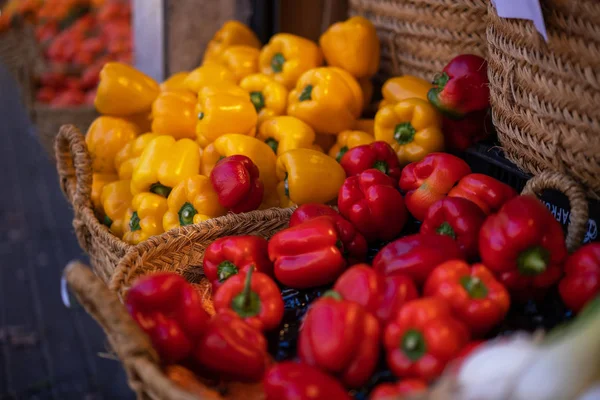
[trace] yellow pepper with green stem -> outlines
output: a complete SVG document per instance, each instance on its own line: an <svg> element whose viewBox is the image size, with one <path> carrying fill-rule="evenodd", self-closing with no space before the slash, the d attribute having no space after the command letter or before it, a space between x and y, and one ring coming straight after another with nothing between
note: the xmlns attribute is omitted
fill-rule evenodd
<svg viewBox="0 0 600 400"><path fill-rule="evenodd" d="M94 120L88 129L85 140L92 162L92 168L94 172L101 173L116 173L115 160L116 155L126 144L134 139L139 133L135 125L123 119L114 117L104 116L100 116Z"/></svg>
<svg viewBox="0 0 600 400"><path fill-rule="evenodd" d="M140 193L134 196L131 203L131 207L126 211L125 218L123 225L124 229L123 240L131 244L137 244L153 236L158 235L164 232L162 221L164 215L168 208L167 199L154 193L146 193Z"/></svg>
<svg viewBox="0 0 600 400"><path fill-rule="evenodd" d="M157 133L145 133L127 143L115 156L114 163L120 180L131 179L134 167L143 151L150 141L159 136L161 136Z"/></svg>
<svg viewBox="0 0 600 400"><path fill-rule="evenodd" d="M256 48L248 46L231 46L224 51L221 57L221 64L225 65L233 74L237 82L249 75L254 74L258 72L258 59L260 50Z"/></svg>
<svg viewBox="0 0 600 400"><path fill-rule="evenodd" d="M363 145L369 144L375 141L374 137L366 132L354 130L355 131L349 130L340 133L337 137L337 141L335 145L329 150L329 156L336 159L339 162L345 153L352 148L357 147Z"/></svg>
<svg viewBox="0 0 600 400"><path fill-rule="evenodd" d="M176 90L162 91L152 105L152 132L155 132L166 135L170 135L177 139L187 138L196 139L196 130L197 116L196 112L197 98L194 94L188 91Z"/></svg>
<svg viewBox="0 0 600 400"><path fill-rule="evenodd" d="M259 126L269 118L285 114L286 110L288 92L284 85L277 82L272 78L263 74L253 74L242 79L240 83L240 87L249 93L250 99L253 104L258 115L257 125Z"/></svg>
<svg viewBox="0 0 600 400"><path fill-rule="evenodd" d="M292 149L301 148L309 148L316 149L314 142L316 136L314 131L309 125L294 117L288 116L280 116L269 119L260 126L257 138L263 141L272 148L276 155L280 155Z"/></svg>
<svg viewBox="0 0 600 400"><path fill-rule="evenodd" d="M196 94L204 87L221 83L225 83L236 84L236 79L234 73L224 66L218 63L211 63L199 67L190 72L182 83L186 89Z"/></svg>
<svg viewBox="0 0 600 400"><path fill-rule="evenodd" d="M204 62L211 61L218 61L222 53L230 46L239 45L250 46L257 49L261 47L261 44L258 38L250 28L242 23L234 20L230 20L225 22L219 30L215 34L208 44L204 54Z"/></svg>
<svg viewBox="0 0 600 400"><path fill-rule="evenodd" d="M130 180L119 180L105 185L102 191L101 200L105 216L103 222L111 231L117 237L122 238L125 228L126 211L131 206L132 196L130 189Z"/></svg>

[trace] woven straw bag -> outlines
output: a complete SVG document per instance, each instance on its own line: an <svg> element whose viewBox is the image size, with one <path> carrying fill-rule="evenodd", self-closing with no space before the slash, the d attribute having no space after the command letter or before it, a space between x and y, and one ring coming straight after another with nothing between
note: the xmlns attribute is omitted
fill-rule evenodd
<svg viewBox="0 0 600 400"><path fill-rule="evenodd" d="M546 0L542 2L548 35L548 43L539 35L530 21L499 18L490 2L487 36L489 45L488 69L493 117L500 141L508 158L524 170L533 174L549 170L565 173L573 177L587 188L589 196L600 199L600 2L596 0Z"/></svg>
<svg viewBox="0 0 600 400"><path fill-rule="evenodd" d="M86 146L84 137L74 125L64 125L60 129L55 141L55 151L61 188L74 211L73 227L81 248L89 255L91 266L106 284L110 281L120 260L129 252L148 250L154 252L165 247L172 249L171 243L177 243L178 251L173 252L167 257L163 256L159 259L166 265L174 265L187 261L189 256L184 245L194 238L193 246L203 249L206 244L223 235L243 234L242 232L258 234L281 228L286 224L292 211L291 209L273 209L254 211L242 214L232 214L206 221L199 224L174 229L134 246L127 243L112 234L106 226L100 223L94 213L90 197L92 181L91 159Z"/></svg>
<svg viewBox="0 0 600 400"><path fill-rule="evenodd" d="M467 53L486 57L487 49L485 33L488 0L349 0L349 11L351 15L361 15L371 20L377 29L381 44L381 59L380 70L385 76L404 75L414 75L430 81L454 56Z"/></svg>

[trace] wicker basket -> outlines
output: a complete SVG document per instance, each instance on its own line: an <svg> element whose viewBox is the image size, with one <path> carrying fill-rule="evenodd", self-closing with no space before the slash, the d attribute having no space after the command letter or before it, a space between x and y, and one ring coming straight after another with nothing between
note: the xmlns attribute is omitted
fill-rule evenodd
<svg viewBox="0 0 600 400"><path fill-rule="evenodd" d="M209 220L199 224L172 230L134 246L127 243L112 234L107 227L100 223L94 213L90 197L92 180L91 160L83 136L77 128L72 125L66 125L61 127L56 139L55 148L60 185L67 199L73 207L74 213L73 225L81 248L89 255L91 266L104 282L110 281L120 260L124 257L127 251L143 251L147 249L152 252L174 242L179 243L180 249L166 258L161 259L166 265L189 264L197 258L190 258L194 252L188 253L185 246L186 242L191 245L190 238L194 235L193 249L203 249L206 244L220 235L233 234L244 232L259 234L281 228L288 221L292 209L269 209L240 214L233 214ZM187 271L193 276L193 271Z"/></svg>
<svg viewBox="0 0 600 400"><path fill-rule="evenodd" d="M525 171L535 174L548 170L562 172L570 175L588 188L588 194L596 199L600 198L600 3L594 0L567 1L562 0L547 0L543 2L545 22L548 34L548 44L537 32L530 21L499 18L490 2L489 19L487 34L489 46L489 76L493 116L498 135L507 157Z"/></svg>
<svg viewBox="0 0 600 400"><path fill-rule="evenodd" d="M410 74L429 80L444 67L447 62L458 54L469 53L486 57L486 26L487 4L490 0L349 0L349 11L351 15L361 15L371 20L376 27L381 41L381 61L380 70L386 76Z"/></svg>

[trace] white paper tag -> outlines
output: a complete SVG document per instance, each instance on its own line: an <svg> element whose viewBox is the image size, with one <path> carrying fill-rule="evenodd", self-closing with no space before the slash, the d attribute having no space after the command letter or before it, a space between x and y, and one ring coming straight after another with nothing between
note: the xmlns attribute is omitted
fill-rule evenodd
<svg viewBox="0 0 600 400"><path fill-rule="evenodd" d="M547 33L540 5L539 0L491 0L495 6L498 16L504 18L516 18L529 20L533 21L534 25L539 33L543 36L547 43L548 40Z"/></svg>

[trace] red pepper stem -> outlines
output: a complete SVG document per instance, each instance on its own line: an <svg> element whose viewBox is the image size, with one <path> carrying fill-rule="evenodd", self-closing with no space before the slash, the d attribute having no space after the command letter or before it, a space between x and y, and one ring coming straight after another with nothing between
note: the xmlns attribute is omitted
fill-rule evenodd
<svg viewBox="0 0 600 400"><path fill-rule="evenodd" d="M444 222L437 228L436 232L437 234L449 236L453 239L456 239L456 234L454 230L451 225L448 222Z"/></svg>
<svg viewBox="0 0 600 400"><path fill-rule="evenodd" d="M253 268L250 268L246 274L243 290L232 299L231 307L235 312L243 318L252 317L258 315L261 309L261 300L259 296L256 292L252 291L251 287Z"/></svg>
<svg viewBox="0 0 600 400"><path fill-rule="evenodd" d="M484 283L477 277L473 276L464 276L460 278L460 282L471 298L476 299L482 299L487 297L488 290Z"/></svg>
<svg viewBox="0 0 600 400"><path fill-rule="evenodd" d="M535 246L520 253L517 260L518 270L522 275L531 276L539 275L545 271L550 260L550 254L548 250L541 246Z"/></svg>
<svg viewBox="0 0 600 400"><path fill-rule="evenodd" d="M413 361L418 361L424 354L425 356L427 350L425 340L422 333L420 331L413 329L406 331L404 335L402 336L400 346L406 357Z"/></svg>

